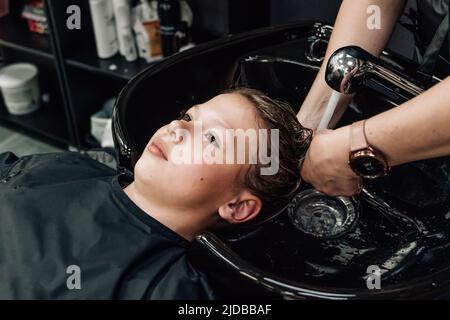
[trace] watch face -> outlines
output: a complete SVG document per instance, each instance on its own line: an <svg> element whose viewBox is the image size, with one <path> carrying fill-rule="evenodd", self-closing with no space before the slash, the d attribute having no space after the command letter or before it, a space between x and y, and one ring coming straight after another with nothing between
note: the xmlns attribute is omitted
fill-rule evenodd
<svg viewBox="0 0 450 320"><path fill-rule="evenodd" d="M352 169L359 175L363 177L372 178L383 176L385 172L385 167L383 162L378 159L374 157L368 156L359 156L352 161Z"/></svg>

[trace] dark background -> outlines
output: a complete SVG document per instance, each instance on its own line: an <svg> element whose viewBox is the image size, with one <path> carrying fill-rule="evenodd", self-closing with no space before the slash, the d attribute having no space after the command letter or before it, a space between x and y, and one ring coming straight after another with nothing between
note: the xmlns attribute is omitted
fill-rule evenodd
<svg viewBox="0 0 450 320"><path fill-rule="evenodd" d="M21 8L27 0L10 0L11 14L0 19L0 65L18 62L31 62L39 67L41 90L50 96L50 101L42 105L38 111L26 116L13 116L7 112L2 99L0 99L0 124L23 130L51 143L65 148L69 146L79 149L87 149L98 146L97 142L92 140L90 133L90 116L99 110L105 101L116 96L131 78L149 66L143 59L129 63L120 54L106 60L97 58L88 0L44 0L49 26L50 34L46 36L30 33L25 20L20 17ZM321 21L332 25L342 0L187 0L190 4L194 13L193 41L198 44L223 37L229 34L235 34L258 28L303 21ZM413 34L399 24L388 48L411 59L414 51ZM66 29L67 7L73 4L80 5L82 14L82 30L70 30ZM414 7L417 0L410 0L407 7Z"/></svg>
<svg viewBox="0 0 450 320"><path fill-rule="evenodd" d="M316 0L312 1L306 0L271 0L271 24L276 25L299 21L321 21L333 24L340 6L341 0ZM413 53L414 45L414 41L413 36L410 32L400 25L399 24L394 33L388 46L388 48L397 52L407 57L411 58ZM409 0L405 10L416 7L416 0Z"/></svg>

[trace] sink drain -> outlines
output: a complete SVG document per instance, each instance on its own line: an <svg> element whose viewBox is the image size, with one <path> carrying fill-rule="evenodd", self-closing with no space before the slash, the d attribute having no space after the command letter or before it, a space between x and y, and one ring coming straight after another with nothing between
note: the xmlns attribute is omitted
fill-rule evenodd
<svg viewBox="0 0 450 320"><path fill-rule="evenodd" d="M324 239L334 238L342 235L350 231L355 224L359 215L359 204L357 200L353 198L341 197L331 197L312 189L308 189L298 194L293 200L288 209L288 214L292 224L300 231L311 236Z"/></svg>

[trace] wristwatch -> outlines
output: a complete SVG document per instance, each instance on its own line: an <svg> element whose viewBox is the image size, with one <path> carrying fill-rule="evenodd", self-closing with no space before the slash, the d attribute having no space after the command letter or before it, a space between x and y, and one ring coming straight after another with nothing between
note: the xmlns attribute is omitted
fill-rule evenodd
<svg viewBox="0 0 450 320"><path fill-rule="evenodd" d="M365 132L365 124L366 120L356 122L351 125L350 134L350 143L349 164L352 170L360 177L368 179L373 179L381 177L388 174L390 168L384 155L378 150L368 144Z"/></svg>

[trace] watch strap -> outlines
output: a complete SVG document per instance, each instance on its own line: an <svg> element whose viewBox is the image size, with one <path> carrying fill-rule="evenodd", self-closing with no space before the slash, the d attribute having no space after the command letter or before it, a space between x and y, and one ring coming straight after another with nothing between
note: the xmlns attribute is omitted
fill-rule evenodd
<svg viewBox="0 0 450 320"><path fill-rule="evenodd" d="M351 125L350 136L350 152L353 152L369 148L369 145L366 138L365 131L365 121L367 120L363 120L354 123Z"/></svg>

